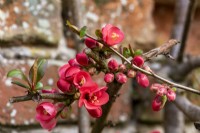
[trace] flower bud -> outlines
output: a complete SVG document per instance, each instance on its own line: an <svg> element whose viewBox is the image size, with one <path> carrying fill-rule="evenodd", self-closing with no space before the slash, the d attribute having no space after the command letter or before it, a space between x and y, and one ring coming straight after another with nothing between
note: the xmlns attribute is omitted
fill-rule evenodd
<svg viewBox="0 0 200 133"><path fill-rule="evenodd" d="M120 72L124 72L126 70L126 66L124 64L120 64L119 66L119 70Z"/></svg>
<svg viewBox="0 0 200 133"><path fill-rule="evenodd" d="M137 82L139 85L145 88L149 86L149 82L148 78L145 74L138 72L136 76Z"/></svg>
<svg viewBox="0 0 200 133"><path fill-rule="evenodd" d="M85 42L85 45L89 48L95 48L97 46L97 42L93 39L89 38L86 38L84 44Z"/></svg>
<svg viewBox="0 0 200 133"><path fill-rule="evenodd" d="M118 70L118 64L116 60L115 59L111 59L108 63L108 68L112 71L114 71Z"/></svg>
<svg viewBox="0 0 200 133"><path fill-rule="evenodd" d="M156 94L160 96L162 96L166 94L167 93L167 89L163 86L161 87L159 87Z"/></svg>
<svg viewBox="0 0 200 133"><path fill-rule="evenodd" d="M142 67L144 63L144 60L142 56L136 56L132 59L132 63L137 66L140 67Z"/></svg>
<svg viewBox="0 0 200 133"><path fill-rule="evenodd" d="M87 66L89 64L89 60L86 54L82 52L83 53L79 53L76 55L76 59L79 64L83 66Z"/></svg>
<svg viewBox="0 0 200 133"><path fill-rule="evenodd" d="M155 83L151 85L150 90L154 92L157 92L159 88L163 87L164 86L158 83Z"/></svg>
<svg viewBox="0 0 200 133"><path fill-rule="evenodd" d="M169 101L174 101L176 98L176 94L173 90L169 89L167 90L167 94L166 94Z"/></svg>
<svg viewBox="0 0 200 133"><path fill-rule="evenodd" d="M68 61L68 62L70 66L79 66L79 64L75 58L73 58Z"/></svg>
<svg viewBox="0 0 200 133"><path fill-rule="evenodd" d="M160 111L162 108L162 97L158 95L153 99L152 103L152 107L153 111Z"/></svg>
<svg viewBox="0 0 200 133"><path fill-rule="evenodd" d="M120 72L121 73L117 73L116 76L116 80L120 83L122 84L127 82L127 76L124 74Z"/></svg>
<svg viewBox="0 0 200 133"><path fill-rule="evenodd" d="M55 88L50 88L52 89L42 89L42 93L57 93L59 91Z"/></svg>
<svg viewBox="0 0 200 133"><path fill-rule="evenodd" d="M129 69L127 73L128 78L134 78L136 76L136 72L133 70Z"/></svg>
<svg viewBox="0 0 200 133"><path fill-rule="evenodd" d="M107 83L111 83L114 79L114 74L110 73L106 73L108 74L105 74L104 79L105 82Z"/></svg>

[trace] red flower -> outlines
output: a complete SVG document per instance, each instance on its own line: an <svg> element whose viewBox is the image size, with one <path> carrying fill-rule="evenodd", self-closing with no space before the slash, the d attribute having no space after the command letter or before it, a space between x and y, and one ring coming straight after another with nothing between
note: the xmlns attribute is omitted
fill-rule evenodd
<svg viewBox="0 0 200 133"><path fill-rule="evenodd" d="M59 77L65 79L65 74L66 70L71 66L68 64L66 64L64 65L59 68L59 72L57 73L59 73Z"/></svg>
<svg viewBox="0 0 200 133"><path fill-rule="evenodd" d="M70 91L71 84L67 81L63 79L60 78L57 82L57 86L61 91L65 93L66 92L70 92L71 90Z"/></svg>
<svg viewBox="0 0 200 133"><path fill-rule="evenodd" d="M122 31L118 28L110 24L107 24L106 26L102 28L103 41L107 43L108 46L112 46L116 44L118 44L124 39L124 35Z"/></svg>
<svg viewBox="0 0 200 133"><path fill-rule="evenodd" d="M132 63L137 66L140 67L142 67L144 63L144 60L142 56L136 56L132 59Z"/></svg>
<svg viewBox="0 0 200 133"><path fill-rule="evenodd" d="M72 82L74 78L75 75L80 71L81 71L79 67L75 66L72 66L68 68L65 73L65 80L70 81L68 82Z"/></svg>
<svg viewBox="0 0 200 133"><path fill-rule="evenodd" d="M145 88L149 86L149 82L148 78L145 74L138 72L136 76L137 82L139 85Z"/></svg>
<svg viewBox="0 0 200 133"><path fill-rule="evenodd" d="M107 103L109 99L109 96L107 92L106 93L107 87L103 87L99 88L98 87L96 83L92 83L92 84L89 85L91 86L84 86L79 89L80 91L81 97L80 95L79 102L79 106L80 108L83 104L84 105L90 114L94 117L100 117L102 113L101 112L101 106Z"/></svg>
<svg viewBox="0 0 200 133"><path fill-rule="evenodd" d="M79 64L83 66L88 66L89 62L89 60L86 54L82 52L83 53L79 53L76 55L76 59Z"/></svg>
<svg viewBox="0 0 200 133"><path fill-rule="evenodd" d="M162 108L162 97L158 95L153 99L152 106L153 111L160 111Z"/></svg>
<svg viewBox="0 0 200 133"><path fill-rule="evenodd" d="M89 48L95 48L97 46L97 42L94 40L90 38L86 38L85 41L86 46Z"/></svg>
<svg viewBox="0 0 200 133"><path fill-rule="evenodd" d="M40 103L36 108L36 120L39 121L42 127L49 130L49 131L55 127L56 123L57 122L55 118L57 113L56 107L54 106L55 105L49 102L42 102L44 103Z"/></svg>
<svg viewBox="0 0 200 133"><path fill-rule="evenodd" d="M77 73L74 77L73 82L75 86L79 88L84 85L88 83L89 85L92 81L92 80L89 73L84 71L81 71Z"/></svg>
<svg viewBox="0 0 200 133"><path fill-rule="evenodd" d="M74 59L70 59L68 62L70 66L79 66L79 64L76 59L77 58L72 58Z"/></svg>

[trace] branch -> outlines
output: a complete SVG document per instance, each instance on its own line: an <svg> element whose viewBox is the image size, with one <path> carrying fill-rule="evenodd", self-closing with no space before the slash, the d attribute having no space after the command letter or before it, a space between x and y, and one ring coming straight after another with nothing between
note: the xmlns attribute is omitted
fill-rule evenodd
<svg viewBox="0 0 200 133"><path fill-rule="evenodd" d="M117 96L117 94L120 89L122 85L122 84L117 83L119 82L113 82L113 83L106 85L108 86L108 90L107 91L109 95L109 99L110 98L107 104L103 105L102 108L102 116L96 120L92 129L92 132L90 133L101 133L106 124L106 119L108 115L108 113L109 113L113 103L114 103Z"/></svg>
<svg viewBox="0 0 200 133"><path fill-rule="evenodd" d="M173 68L170 74L170 77L174 80L178 82L179 81L183 81L184 78L193 70L199 67L200 67L200 56L196 56L198 57L187 57L190 58L186 61L180 64L176 64L175 66L172 66ZM175 75L173 74L176 73Z"/></svg>
<svg viewBox="0 0 200 133"><path fill-rule="evenodd" d="M143 56L145 60L146 61L150 60L155 57L159 55L164 55L170 57L170 54L169 53L172 47L179 43L180 42L174 39L172 39L170 40L166 43L165 43L159 47L151 50L150 51L143 54Z"/></svg>
<svg viewBox="0 0 200 133"><path fill-rule="evenodd" d="M187 98L183 96L177 95L176 100L175 99L174 104L187 116L188 116L189 119L195 122L196 121L200 121L200 107L191 103Z"/></svg>
<svg viewBox="0 0 200 133"><path fill-rule="evenodd" d="M153 77L160 80L161 81L168 84L173 86L174 87L184 90L200 95L200 91L198 90L196 90L192 88L181 85L168 80L162 77L161 77L158 75L154 73L149 72L143 69L138 67L130 62L130 61L117 51L113 48L111 47L106 47L112 51L125 61L132 66L132 68L145 74ZM108 46L103 42L98 40L88 34L86 34L86 36L99 42L100 43L104 44L104 46Z"/></svg>
<svg viewBox="0 0 200 133"><path fill-rule="evenodd" d="M27 101L31 100L35 101L34 100L46 99L59 100L63 100L63 101L67 99L71 99L73 96L74 95L59 94L46 94L48 93L39 94L39 96L36 92L36 94L28 94L24 96L13 97L9 99L9 102L12 103Z"/></svg>

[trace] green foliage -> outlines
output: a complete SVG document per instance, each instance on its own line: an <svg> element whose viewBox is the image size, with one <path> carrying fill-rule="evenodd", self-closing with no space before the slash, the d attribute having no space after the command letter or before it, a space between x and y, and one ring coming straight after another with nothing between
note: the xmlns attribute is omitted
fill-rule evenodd
<svg viewBox="0 0 200 133"><path fill-rule="evenodd" d="M87 27L85 26L81 28L79 32L79 35L82 39L86 34Z"/></svg>
<svg viewBox="0 0 200 133"><path fill-rule="evenodd" d="M18 81L12 81L11 83L26 89L30 90L30 87Z"/></svg>
<svg viewBox="0 0 200 133"><path fill-rule="evenodd" d="M43 84L41 82L37 82L36 86L35 87L36 90L42 89L43 88Z"/></svg>
<svg viewBox="0 0 200 133"><path fill-rule="evenodd" d="M142 55L143 53L144 52L140 49L138 49L134 52L134 56L138 55Z"/></svg>
<svg viewBox="0 0 200 133"><path fill-rule="evenodd" d="M102 38L103 37L102 33L100 29L98 29L95 31L95 35L99 38Z"/></svg>

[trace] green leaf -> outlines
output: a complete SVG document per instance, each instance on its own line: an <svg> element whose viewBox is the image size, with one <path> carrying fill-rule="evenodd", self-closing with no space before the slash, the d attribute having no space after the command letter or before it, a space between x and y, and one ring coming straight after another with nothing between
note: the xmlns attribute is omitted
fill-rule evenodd
<svg viewBox="0 0 200 133"><path fill-rule="evenodd" d="M161 108L163 108L167 100L167 96L165 95L163 96L162 97L162 103Z"/></svg>
<svg viewBox="0 0 200 133"><path fill-rule="evenodd" d="M12 70L7 73L7 77L14 77L20 79L24 79L22 80L28 81L27 77L25 75L22 71L17 69L14 69Z"/></svg>
<svg viewBox="0 0 200 133"><path fill-rule="evenodd" d="M80 31L79 35L82 39L86 34L87 27L85 26L81 28Z"/></svg>
<svg viewBox="0 0 200 133"><path fill-rule="evenodd" d="M138 55L142 55L143 53L144 52L140 49L138 49L134 52L134 56Z"/></svg>
<svg viewBox="0 0 200 133"><path fill-rule="evenodd" d="M103 37L102 33L100 29L98 29L95 31L95 35L99 38L102 38Z"/></svg>
<svg viewBox="0 0 200 133"><path fill-rule="evenodd" d="M123 56L127 58L131 56L130 50L126 47L124 47L123 50Z"/></svg>
<svg viewBox="0 0 200 133"><path fill-rule="evenodd" d="M12 81L11 83L19 86L23 88L30 89L30 87L18 81Z"/></svg>
<svg viewBox="0 0 200 133"><path fill-rule="evenodd" d="M43 88L43 84L41 82L37 82L35 89L37 89L38 90Z"/></svg>
<svg viewBox="0 0 200 133"><path fill-rule="evenodd" d="M47 65L47 61L46 59L38 58L40 59L36 59L34 63L29 72L29 77L33 84L35 84L42 79L45 73L45 72Z"/></svg>
<svg viewBox="0 0 200 133"><path fill-rule="evenodd" d="M175 93L177 89L175 88L177 87L172 87L174 88L171 88Z"/></svg>
<svg viewBox="0 0 200 133"><path fill-rule="evenodd" d="M131 45L129 43L129 48L131 57L133 57L135 52L134 51Z"/></svg>
<svg viewBox="0 0 200 133"><path fill-rule="evenodd" d="M45 73L45 71L47 67L47 60L45 59L40 58L40 60L39 58L37 63L38 63L37 67L38 65L37 71L37 75L36 82L40 81L43 77Z"/></svg>

